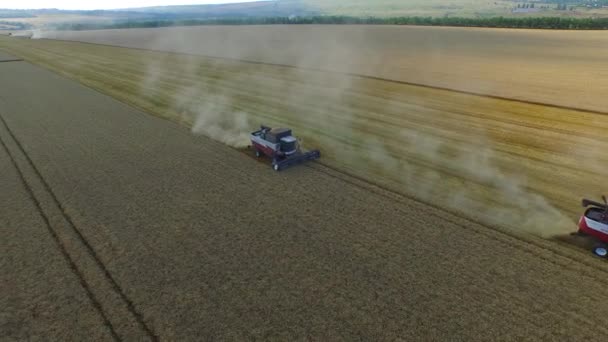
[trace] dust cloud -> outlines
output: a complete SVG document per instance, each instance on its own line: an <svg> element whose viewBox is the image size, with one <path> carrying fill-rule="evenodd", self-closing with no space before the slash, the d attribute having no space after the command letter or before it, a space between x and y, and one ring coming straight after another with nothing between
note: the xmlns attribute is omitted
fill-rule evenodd
<svg viewBox="0 0 608 342"><path fill-rule="evenodd" d="M25 38L36 39L34 38L35 32L36 31L31 31L27 30L29 31L20 31L12 32L12 37Z"/></svg>
<svg viewBox="0 0 608 342"><path fill-rule="evenodd" d="M405 192L423 201L464 214L486 224L517 232L523 232L547 238L570 233L575 227L574 222L566 215L552 205L541 195L532 191L527 188L525 175L508 173L500 168L495 161L498 157L490 140L483 136L470 137L469 142L455 142L440 136L421 131L405 129L401 133L402 138L401 142L407 150L406 155L394 155L380 140L368 139L366 143L375 165L381 165L383 170L396 175L395 180ZM417 162L407 162L413 159Z"/></svg>
<svg viewBox="0 0 608 342"><path fill-rule="evenodd" d="M196 81L180 87L174 93L168 94L169 110L178 115L180 120L190 125L193 134L202 135L236 148L245 148L249 142L249 135L252 125L249 114L244 111L235 108L233 98L234 94L219 92L215 85L207 83L203 77ZM167 72L166 68L179 68L181 72L188 74L196 74L202 66L197 58L180 59L180 65L173 65L174 61L171 56L164 55L160 58L149 58L143 61L146 71L140 83L140 93L144 96L152 98L168 95L162 93L167 83L172 81L164 79Z"/></svg>
<svg viewBox="0 0 608 342"><path fill-rule="evenodd" d="M355 46L337 39L331 46L323 46L324 53L312 52L308 55L297 49L298 53L292 55L292 67L282 70L288 77L270 81L256 74L254 67L244 70L236 70L228 75L231 84L244 83L262 88L272 88L274 98L261 99L266 105L248 112L242 104L242 90L224 86L221 79L205 77L173 90L171 94L160 94L173 80L165 78L171 63L170 57L145 59L146 72L141 81L141 94L151 98L162 96L169 97L169 110L179 114L181 120L190 124L193 132L237 148L248 146L248 134L260 125L289 125L299 132L313 131L319 133L303 136L310 145L322 149L327 163L365 171L371 169L392 179L401 191L416 198L466 215L487 224L546 237L566 233L573 229L574 223L545 198L528 187L525 175L505 171L495 162L498 158L492 140L483 135L469 137L469 141L457 143L440 135L418 129L402 129L396 138L401 146L398 150L385 142L387 137L361 131L362 120L356 103L350 99L356 86L354 78L325 72L306 72L296 69L300 67L327 70L341 56L349 56L341 66L341 71L358 74L357 65L365 64L357 54ZM205 42L181 39L178 35L168 43L166 36L159 35L156 42L147 42L147 49L162 50L169 44L174 51L186 51L194 44L205 44ZM237 60L259 60L262 43L252 45L251 52L241 47L228 56L225 50L221 56ZM214 72L212 62L202 65L201 59L191 58L184 64L174 66L193 74ZM361 141L357 146L349 146L344 141ZM383 69L382 59L378 59L376 68ZM438 50L431 49L430 61ZM366 37L362 36L356 43L366 42ZM268 51L268 60L272 62L272 51ZM389 96L386 103L395 100Z"/></svg>
<svg viewBox="0 0 608 342"><path fill-rule="evenodd" d="M252 127L251 122L247 113L239 111L233 111L227 112L225 108L229 108L223 101L217 102L211 102L195 109L196 115L192 128L192 132L196 134L201 134L230 146L237 148L245 148L249 143L249 133Z"/></svg>
<svg viewBox="0 0 608 342"><path fill-rule="evenodd" d="M33 30L31 34L31 39L42 39L46 38L46 31L44 31L40 29L35 29L37 30Z"/></svg>

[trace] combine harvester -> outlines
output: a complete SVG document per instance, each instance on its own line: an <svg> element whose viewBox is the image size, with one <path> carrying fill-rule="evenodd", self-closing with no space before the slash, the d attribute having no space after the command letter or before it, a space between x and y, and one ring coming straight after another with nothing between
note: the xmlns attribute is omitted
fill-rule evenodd
<svg viewBox="0 0 608 342"><path fill-rule="evenodd" d="M578 233L581 235L585 235L590 236L598 241L598 243L593 249L593 253L603 258L608 257L608 201L606 196L602 196L604 203L595 202L591 200L583 199L582 203L583 207L588 208L580 219L579 222L579 228Z"/></svg>
<svg viewBox="0 0 608 342"><path fill-rule="evenodd" d="M279 171L289 167L306 161L315 160L320 158L320 151L316 150L302 152L297 139L292 136L291 129L281 128L272 128L262 125L260 130L253 132L250 137L257 158L266 155L272 159L272 166L275 171Z"/></svg>

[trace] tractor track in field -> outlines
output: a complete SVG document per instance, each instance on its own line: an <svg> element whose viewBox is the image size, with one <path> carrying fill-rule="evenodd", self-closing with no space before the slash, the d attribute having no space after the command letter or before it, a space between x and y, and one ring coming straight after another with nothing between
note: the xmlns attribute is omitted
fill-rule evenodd
<svg viewBox="0 0 608 342"><path fill-rule="evenodd" d="M447 91L461 94L477 96L485 98L534 105L543 106L557 109L572 110L591 114L608 115L608 111L601 111L588 109L579 107L559 105L553 103L519 99L470 91L462 90L457 88L437 86L429 84L412 82L355 73L318 68L305 67L286 64L255 61L243 59L182 52L176 52L158 49L153 49L98 43L75 40L55 39L43 38L50 40L72 43L77 43L110 47L122 49L145 51L174 55L180 55L200 57L225 61L284 68L305 71L328 73L353 77L358 78L387 82L404 85L413 86L436 90Z"/></svg>
<svg viewBox="0 0 608 342"><path fill-rule="evenodd" d="M24 175L22 170L19 167L13 155L0 135L0 143L7 154L12 164L18 175L20 180L30 199L34 204L38 213L44 222L47 229L53 240L56 244L65 260L68 264L70 269L77 277L81 286L83 287L89 299L102 318L104 324L107 328L115 341L119 341L121 340L103 309L99 301L96 297L87 281L77 265L68 252L64 244L59 237L57 233L53 228L48 217L45 213L39 201L33 192ZM8 127L4 121L0 114L0 119L5 127Z"/></svg>
<svg viewBox="0 0 608 342"><path fill-rule="evenodd" d="M104 277L111 285L113 289L120 297L141 328L152 342L160 340L153 330L144 322L142 314L138 312L133 303L126 295L124 291L116 281L89 242L84 236L81 231L76 225L38 168L34 163L21 143L15 135L2 115L0 113L0 121L21 153L24 157L36 176L52 199L54 204L60 211L63 217L78 238L80 243L84 246L87 252L94 260L96 264L102 272ZM0 135L0 142L9 156L14 167L19 175L19 177L29 196L35 205L47 228L69 265L71 270L75 273L95 308L98 310L103 319L104 323L110 331L113 338L118 341L124 340L119 335L104 310L100 302L96 297L77 263L71 256L56 230L54 229L39 200L32 189L18 163L3 139Z"/></svg>
<svg viewBox="0 0 608 342"><path fill-rule="evenodd" d="M397 191L389 187L357 175L342 169L336 168L319 160L313 163L306 163L301 166L348 184L371 192L379 196L402 203L406 199L422 204L432 210L428 210L427 214L439 217L437 213L446 212L459 220L455 220L442 215L441 218L465 231L473 231L499 242L506 243L516 248L521 248L521 243L542 249L575 263L579 263L595 270L600 271L603 275L608 276L608 268L598 267L597 263L587 261L588 252L569 243L560 242L558 247L550 241L559 241L559 236L548 241L534 236L519 233L494 225L490 225L450 209L402 192ZM553 258L544 256L526 247L527 252L546 261L563 267L564 263L558 262ZM262 164L268 164L264 158L256 158L251 152L251 148L245 149L235 149L248 157ZM603 281L603 277L591 272L585 272L586 276L591 276L599 281ZM565 252L561 247L567 247L572 254ZM566 266L573 270L581 271L575 267ZM469 226L465 223L474 223Z"/></svg>
<svg viewBox="0 0 608 342"><path fill-rule="evenodd" d="M402 202L404 198L424 205L436 211L428 210L428 214L439 217L437 212L446 212L455 217L465 222L473 223L478 226L484 228L478 228L472 225L467 225L442 215L441 218L456 226L466 231L473 231L484 235L499 242L507 243L512 246L518 248L522 247L513 241L513 239L521 243L540 248L565 258L573 262L582 264L599 271L608 276L608 269L599 267L598 264L586 261L588 251L583 251L567 243L559 245L568 247L570 251L576 253L576 255L571 255L547 241L529 235L525 235L497 226L492 226L471 217L466 216L448 208L440 206L428 201L396 191L388 187L348 172L318 161L321 167L317 167L306 163L304 166L323 174L351 185L362 188L375 194L391 200L397 200ZM561 266L565 266L551 258L540 256L543 260ZM603 281L604 278L593 273L586 272L586 274L595 278L599 281ZM525 249L531 254L538 258L539 255L532 250ZM325 167L331 171L324 170Z"/></svg>

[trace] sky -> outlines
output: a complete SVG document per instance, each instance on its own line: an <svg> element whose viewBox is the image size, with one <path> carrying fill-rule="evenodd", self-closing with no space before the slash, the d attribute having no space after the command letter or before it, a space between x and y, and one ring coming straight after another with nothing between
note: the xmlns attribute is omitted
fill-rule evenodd
<svg viewBox="0 0 608 342"><path fill-rule="evenodd" d="M256 1L254 0L166 0L90 0L86 1L80 0L6 0L0 0L0 8L17 9L34 9L47 8L70 9L88 10L97 9L111 9L126 8L154 6L173 5L204 4L231 3Z"/></svg>

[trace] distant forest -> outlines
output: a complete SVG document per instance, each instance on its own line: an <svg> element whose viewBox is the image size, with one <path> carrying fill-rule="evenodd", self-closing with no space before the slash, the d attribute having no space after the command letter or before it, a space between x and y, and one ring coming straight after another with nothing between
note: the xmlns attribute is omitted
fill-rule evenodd
<svg viewBox="0 0 608 342"><path fill-rule="evenodd" d="M58 25L54 29L63 30L84 30L107 29L140 28L168 27L173 26L220 25L262 25L285 24L301 25L310 24L323 24L384 25L409 25L432 26L475 27L500 28L560 29L587 30L600 30L608 29L608 18L582 18L560 17L527 17L523 18L505 17L482 18L444 17L424 17L364 18L344 16L327 16L295 17L268 17L224 18L184 20L167 20L119 21L112 24L94 23L66 23Z"/></svg>

